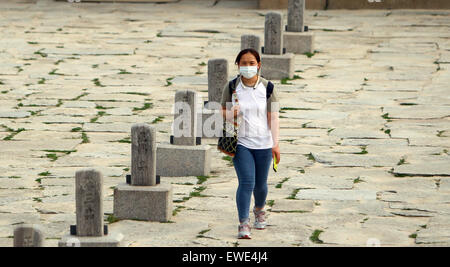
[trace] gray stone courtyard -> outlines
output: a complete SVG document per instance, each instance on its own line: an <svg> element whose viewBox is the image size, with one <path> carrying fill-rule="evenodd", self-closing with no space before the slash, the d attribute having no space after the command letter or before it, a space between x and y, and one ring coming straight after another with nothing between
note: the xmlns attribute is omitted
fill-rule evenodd
<svg viewBox="0 0 450 267"><path fill-rule="evenodd" d="M365 246L369 243L384 246L450 246L450 10L307 10L306 23L315 35L315 53L295 56L295 79L273 81L281 101L281 161L277 173L269 172L268 230L252 232L253 240L237 240L237 212L235 203L236 175L228 157L212 148L211 175L204 177L160 177L173 185L173 215L169 223L116 219L113 215L113 192L116 185L123 182L131 167L130 130L134 123L146 123L156 128L158 143L169 143L176 90L194 89L207 101L207 61L212 58L227 58L231 76L237 74L237 68L231 64L239 51L241 34L255 34L263 38L265 10L257 10L255 1L207 1L184 0L168 4L80 3L40 1L35 4L0 1L0 246L12 246L14 228L21 223L39 224L46 237L45 246L57 246L59 240L75 222L75 172L84 168L95 168L104 175L104 219L110 230L123 233L125 246ZM216 140L202 140L214 147Z"/></svg>

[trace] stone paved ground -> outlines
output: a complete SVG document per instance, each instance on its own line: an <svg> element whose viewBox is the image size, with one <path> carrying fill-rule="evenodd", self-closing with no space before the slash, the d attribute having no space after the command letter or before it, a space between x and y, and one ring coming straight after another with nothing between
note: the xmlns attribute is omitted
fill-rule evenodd
<svg viewBox="0 0 450 267"><path fill-rule="evenodd" d="M236 241L237 215L234 196L237 184L234 169L214 150L211 176L205 181L198 177L162 178L174 185L174 216L171 223L153 223L137 221L121 221L110 224L111 229L122 231L129 246L363 246L373 238L388 246L450 245L450 34L450 11L415 10L345 11L307 11L307 23L316 35L316 53L310 57L297 55L295 67L299 78L285 84L275 81L283 105L281 139L282 161L276 174L271 172L269 180L269 228L265 231L254 231L252 240ZM112 211L112 188L124 179L130 168L130 130L132 124L143 121L157 127L158 142L168 142L172 118L171 111L175 90L180 89L196 89L203 97L207 96L206 62L211 58L224 57L231 63L238 51L241 34L255 33L263 37L264 11L255 10L255 2L220 1L215 7L212 1L185 1L175 4L74 4L39 1L36 5L0 1L0 149L0 246L11 246L13 227L21 222L41 224L46 232L48 245L53 247L74 221L74 175L76 170L93 166L105 175L105 220Z"/></svg>

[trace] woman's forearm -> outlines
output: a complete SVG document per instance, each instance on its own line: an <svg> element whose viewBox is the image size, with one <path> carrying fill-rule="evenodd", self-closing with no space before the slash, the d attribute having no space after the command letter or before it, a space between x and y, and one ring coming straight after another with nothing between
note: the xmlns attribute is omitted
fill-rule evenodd
<svg viewBox="0 0 450 267"><path fill-rule="evenodd" d="M273 143L273 147L277 147L279 144L279 128L280 130L279 121L279 113L277 112L270 112L268 118L269 116L269 126L271 131Z"/></svg>

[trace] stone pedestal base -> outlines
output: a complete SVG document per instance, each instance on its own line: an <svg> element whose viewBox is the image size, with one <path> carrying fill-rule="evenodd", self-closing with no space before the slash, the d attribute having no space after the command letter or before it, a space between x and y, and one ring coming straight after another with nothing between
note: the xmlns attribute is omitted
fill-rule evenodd
<svg viewBox="0 0 450 267"><path fill-rule="evenodd" d="M261 60L262 64L261 71L261 75L265 78L271 80L280 80L286 78L292 79L294 76L294 65L295 55L291 53L289 53L282 55L273 55L263 54Z"/></svg>
<svg viewBox="0 0 450 267"><path fill-rule="evenodd" d="M209 145L189 146L182 146L167 144L161 144L157 146L156 175L163 177L201 176L206 176L210 174L210 168L211 164L210 160L211 156L211 148Z"/></svg>
<svg viewBox="0 0 450 267"><path fill-rule="evenodd" d="M220 110L209 110L205 108L202 113L198 113L197 126L197 137L208 138L217 138L222 135L223 119Z"/></svg>
<svg viewBox="0 0 450 267"><path fill-rule="evenodd" d="M122 240L124 236L120 233L111 232L107 235L99 237L84 237L73 235L69 235L63 236L61 240L57 243L59 247L119 247L123 246Z"/></svg>
<svg viewBox="0 0 450 267"><path fill-rule="evenodd" d="M314 36L312 33L306 32L284 32L283 36L284 42L284 48L285 46L287 52L290 53L298 54L313 53L314 51Z"/></svg>
<svg viewBox="0 0 450 267"><path fill-rule="evenodd" d="M123 183L125 184L119 184L114 190L114 217L121 219L168 222L172 215L172 194L173 192L172 185L163 183L155 186L133 186Z"/></svg>

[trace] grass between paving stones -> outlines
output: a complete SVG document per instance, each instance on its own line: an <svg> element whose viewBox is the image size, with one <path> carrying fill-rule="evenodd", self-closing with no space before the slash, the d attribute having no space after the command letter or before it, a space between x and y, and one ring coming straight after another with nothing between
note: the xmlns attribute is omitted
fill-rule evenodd
<svg viewBox="0 0 450 267"><path fill-rule="evenodd" d="M48 55L46 53L40 52L46 48L43 48L33 53L36 55L40 55L42 57L47 57Z"/></svg>
<svg viewBox="0 0 450 267"><path fill-rule="evenodd" d="M316 50L315 49L313 53L307 52L303 54L309 58L314 57L312 56L316 56L314 55L320 52Z"/></svg>
<svg viewBox="0 0 450 267"><path fill-rule="evenodd" d="M296 188L298 189L294 189L290 196L285 199L293 200L296 200L296 196L300 190L300 188Z"/></svg>
<svg viewBox="0 0 450 267"><path fill-rule="evenodd" d="M100 80L97 78L93 78L95 79L91 80L94 84L96 86L101 87L105 87L105 86L101 84Z"/></svg>
<svg viewBox="0 0 450 267"><path fill-rule="evenodd" d="M210 177L211 176L197 176L197 184L202 184L207 181Z"/></svg>
<svg viewBox="0 0 450 267"><path fill-rule="evenodd" d="M120 72L117 74L121 75L128 74L132 74L132 73L127 71L124 69L119 69Z"/></svg>
<svg viewBox="0 0 450 267"><path fill-rule="evenodd" d="M308 153L310 154L305 154L305 156L306 156L308 160L310 160L314 162L316 162L316 160L313 155L312 153Z"/></svg>
<svg viewBox="0 0 450 267"><path fill-rule="evenodd" d="M80 144L90 143L90 141L86 133L84 132L82 132L82 137L81 135L82 140L82 143Z"/></svg>
<svg viewBox="0 0 450 267"><path fill-rule="evenodd" d="M97 114L97 116L91 119L90 122L91 123L97 123L97 120L106 114L107 113L103 111L99 111Z"/></svg>
<svg viewBox="0 0 450 267"><path fill-rule="evenodd" d="M179 212L183 209L187 207L184 206L176 206L176 207L173 211L172 215L175 216L179 213L177 212Z"/></svg>
<svg viewBox="0 0 450 267"><path fill-rule="evenodd" d="M154 119L151 123L151 124L155 124L159 122L162 122L165 117L166 116L158 116L158 117Z"/></svg>
<svg viewBox="0 0 450 267"><path fill-rule="evenodd" d="M363 146L361 147L362 151L360 152L356 152L351 154L362 154L360 155L368 154L368 151L366 150L366 146Z"/></svg>
<svg viewBox="0 0 450 267"><path fill-rule="evenodd" d="M11 132L11 134L3 138L4 141L9 141L13 139L14 137L15 136L21 132L26 130L24 128L20 128L16 130L6 127L6 130L9 132Z"/></svg>
<svg viewBox="0 0 450 267"><path fill-rule="evenodd" d="M301 79L304 79L300 76L296 75L294 75L292 79L290 78L284 78L281 80L281 84L286 85L291 85L293 84L288 82L290 81Z"/></svg>
<svg viewBox="0 0 450 267"><path fill-rule="evenodd" d="M153 103L149 103L148 102L144 103L144 106L140 108L136 108L138 107L133 108L133 111L141 111L153 108Z"/></svg>
<svg viewBox="0 0 450 267"><path fill-rule="evenodd" d="M84 93L80 95L70 100L74 101L77 101L81 98L85 96L89 95L89 93Z"/></svg>
<svg viewBox="0 0 450 267"><path fill-rule="evenodd" d="M132 137L125 137L125 138L115 141L109 141L112 142L125 143L130 144L132 143L131 138Z"/></svg>
<svg viewBox="0 0 450 267"><path fill-rule="evenodd" d="M405 158L401 158L397 164L398 166L401 165L406 164L406 162Z"/></svg>
<svg viewBox="0 0 450 267"><path fill-rule="evenodd" d="M275 188L280 189L282 188L283 183L287 182L290 178L291 177L287 177L285 178L279 183L275 186Z"/></svg>
<svg viewBox="0 0 450 267"><path fill-rule="evenodd" d="M192 197L206 197L208 196L204 195L200 193L203 192L206 188L205 186L202 186L194 188L194 191L191 192L189 196Z"/></svg>
<svg viewBox="0 0 450 267"><path fill-rule="evenodd" d="M392 137L391 134L391 130L390 129L386 129L386 130L383 128L381 128L380 131L382 131L386 134L390 136L388 137Z"/></svg>
<svg viewBox="0 0 450 267"><path fill-rule="evenodd" d="M445 131L446 130L441 130L440 132L439 130L436 136L439 137L444 137L442 135Z"/></svg>
<svg viewBox="0 0 450 267"><path fill-rule="evenodd" d="M37 175L40 176L47 177L51 175L52 174L48 171L44 172L42 172Z"/></svg>
<svg viewBox="0 0 450 267"><path fill-rule="evenodd" d="M166 79L166 83L165 87L168 87L172 85L174 83L170 82L176 77L171 77Z"/></svg>
<svg viewBox="0 0 450 267"><path fill-rule="evenodd" d="M113 107L106 107L96 104L96 107L94 108L102 110L113 109Z"/></svg>
<svg viewBox="0 0 450 267"><path fill-rule="evenodd" d="M147 96L151 95L149 93L133 92L121 92L121 94L125 94L136 95L143 96Z"/></svg>
<svg viewBox="0 0 450 267"><path fill-rule="evenodd" d="M355 184L363 182L366 182L363 180L358 176L357 178L353 180L354 185Z"/></svg>
<svg viewBox="0 0 450 267"><path fill-rule="evenodd" d="M41 78L38 82L38 84L45 84L46 79L45 78Z"/></svg>
<svg viewBox="0 0 450 267"><path fill-rule="evenodd" d="M204 236L204 234L212 230L210 229L206 229L201 231L200 231L196 237L199 238L206 238L208 237Z"/></svg>
<svg viewBox="0 0 450 267"><path fill-rule="evenodd" d="M106 221L110 224L120 221L121 220L117 218L112 214L105 214L108 215L106 219Z"/></svg>
<svg viewBox="0 0 450 267"><path fill-rule="evenodd" d="M54 75L65 76L65 74L57 73L56 71L59 69L53 69L50 73L49 71L49 75Z"/></svg>
<svg viewBox="0 0 450 267"><path fill-rule="evenodd" d="M317 228L312 234L309 239L314 243L319 244L323 244L323 241L319 239L320 234L324 231L320 230L317 230Z"/></svg>
<svg viewBox="0 0 450 267"><path fill-rule="evenodd" d="M72 128L71 131L72 132L78 132L82 131L82 128L80 127L74 127L76 128Z"/></svg>

